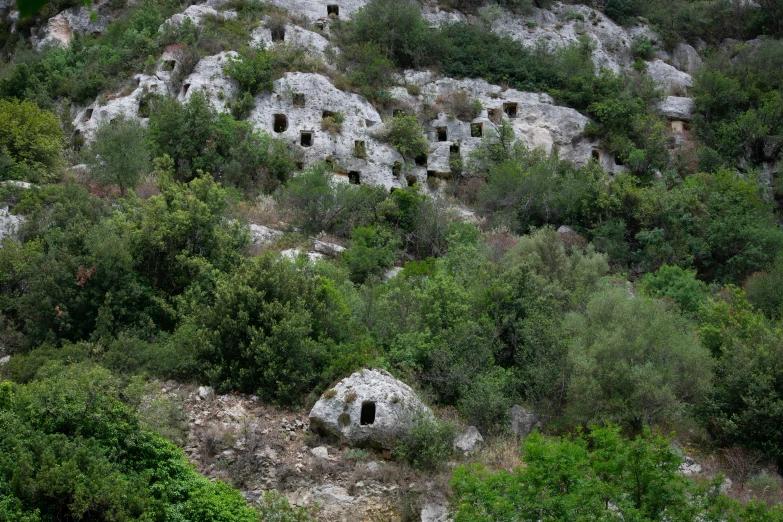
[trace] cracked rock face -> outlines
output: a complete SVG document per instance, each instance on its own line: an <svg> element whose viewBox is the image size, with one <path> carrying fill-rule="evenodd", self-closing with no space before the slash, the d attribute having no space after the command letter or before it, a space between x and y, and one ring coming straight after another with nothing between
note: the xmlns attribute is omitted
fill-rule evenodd
<svg viewBox="0 0 783 522"><path fill-rule="evenodd" d="M333 388L326 391L312 409L309 415L311 428L333 436L346 443L356 446L369 446L390 449L394 447L398 441L411 427L417 415L432 415L431 410L423 404L408 385L396 379L384 370L373 370L363 369L344 379Z"/></svg>
<svg viewBox="0 0 783 522"><path fill-rule="evenodd" d="M647 71L650 76L661 89L670 94L675 94L687 92L693 85L693 79L690 74L683 72L659 59L655 59L647 64Z"/></svg>
<svg viewBox="0 0 783 522"><path fill-rule="evenodd" d="M49 19L47 24L43 27L40 40L36 45L38 51L49 45L65 47L69 45L74 33L91 34L102 33L108 25L109 20L106 16L98 15L93 19L89 8L82 6L78 8L69 8Z"/></svg>

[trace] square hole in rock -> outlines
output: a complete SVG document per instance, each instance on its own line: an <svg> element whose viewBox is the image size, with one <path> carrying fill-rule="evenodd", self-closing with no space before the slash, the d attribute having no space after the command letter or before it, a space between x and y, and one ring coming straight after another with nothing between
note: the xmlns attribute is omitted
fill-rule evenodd
<svg viewBox="0 0 783 522"><path fill-rule="evenodd" d="M518 104L516 103L504 103L503 105L503 109L506 114L507 114L509 118L516 118L518 115Z"/></svg>
<svg viewBox="0 0 783 522"><path fill-rule="evenodd" d="M327 16L331 18L338 18L339 16L339 6L335 4L331 4L327 5Z"/></svg>
<svg viewBox="0 0 783 522"><path fill-rule="evenodd" d="M348 178L350 183L352 184L356 184L356 185L360 184L361 173L358 171L349 171L348 174Z"/></svg>
<svg viewBox="0 0 783 522"><path fill-rule="evenodd" d="M176 66L177 61L173 60L165 60L163 64L164 70L169 71L173 71L173 70Z"/></svg>
<svg viewBox="0 0 783 522"><path fill-rule="evenodd" d="M459 154L460 152L460 145L455 143L453 144L451 144L449 149L451 154Z"/></svg>
<svg viewBox="0 0 783 522"><path fill-rule="evenodd" d="M444 142L448 140L447 133L447 128L445 127L437 127L436 129L437 141L440 142Z"/></svg>
<svg viewBox="0 0 783 522"><path fill-rule="evenodd" d="M427 156L425 155L421 155L416 157L414 161L417 166L425 166L427 163Z"/></svg>
<svg viewBox="0 0 783 522"><path fill-rule="evenodd" d="M598 162L602 161L601 160L601 155L599 150L595 149L593 149L591 153L591 157Z"/></svg>
<svg viewBox="0 0 783 522"><path fill-rule="evenodd" d="M274 114L274 120L273 129L275 133L281 133L287 130L287 116L284 114Z"/></svg>
<svg viewBox="0 0 783 522"><path fill-rule="evenodd" d="M495 108L490 108L492 109L488 109L488 118L489 120L496 124L500 124L502 118L501 117L501 113L499 109Z"/></svg>
<svg viewBox="0 0 783 522"><path fill-rule="evenodd" d="M271 31L271 37L273 42L281 41L285 41L285 26L276 26L271 28L270 33Z"/></svg>
<svg viewBox="0 0 783 522"><path fill-rule="evenodd" d="M184 84L183 89L183 97L186 96L191 85L192 84L186 83L188 84Z"/></svg>
<svg viewBox="0 0 783 522"><path fill-rule="evenodd" d="M375 422L376 412L376 406L375 402L369 401L364 401L362 404L360 418L360 425L371 425Z"/></svg>
<svg viewBox="0 0 783 522"><path fill-rule="evenodd" d="M87 109L84 114L82 120L82 121L86 122L90 120L92 116L93 112L93 109Z"/></svg>
<svg viewBox="0 0 783 522"><path fill-rule="evenodd" d="M408 175L407 177L406 175L406 180L407 184L409 187L413 187L418 181L416 177L412 175Z"/></svg>
<svg viewBox="0 0 783 522"><path fill-rule="evenodd" d="M305 95L302 93L293 93L293 106L297 108L301 108L305 107Z"/></svg>
<svg viewBox="0 0 783 522"><path fill-rule="evenodd" d="M483 136L483 124L481 123L472 123L471 126L471 137L475 138L479 138Z"/></svg>
<svg viewBox="0 0 783 522"><path fill-rule="evenodd" d="M300 138L300 142L301 146L306 147L311 147L313 144L313 132L311 131L302 131L301 134Z"/></svg>
<svg viewBox="0 0 783 522"><path fill-rule="evenodd" d="M354 143L353 156L357 158L366 158L367 153L366 152L366 146L364 141L360 140L356 140Z"/></svg>
<svg viewBox="0 0 783 522"><path fill-rule="evenodd" d="M399 162L394 162L392 169L392 173L394 177L399 177L402 171L402 164Z"/></svg>

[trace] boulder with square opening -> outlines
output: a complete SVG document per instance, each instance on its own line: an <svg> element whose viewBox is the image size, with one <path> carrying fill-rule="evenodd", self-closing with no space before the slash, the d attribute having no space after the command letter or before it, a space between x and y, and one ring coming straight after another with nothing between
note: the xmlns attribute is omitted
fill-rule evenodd
<svg viewBox="0 0 783 522"><path fill-rule="evenodd" d="M310 412L310 427L315 431L337 438L339 442L361 447L370 447L392 449L411 428L419 416L432 416L431 410L424 405L409 386L396 379L384 370L365 369L355 373L341 381L331 389L326 391Z"/></svg>
<svg viewBox="0 0 783 522"><path fill-rule="evenodd" d="M509 118L516 118L518 115L518 103L503 103L503 110Z"/></svg>

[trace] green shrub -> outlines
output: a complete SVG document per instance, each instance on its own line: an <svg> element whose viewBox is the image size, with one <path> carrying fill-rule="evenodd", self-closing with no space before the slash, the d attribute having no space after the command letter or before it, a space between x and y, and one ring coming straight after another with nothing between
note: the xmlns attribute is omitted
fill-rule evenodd
<svg viewBox="0 0 783 522"><path fill-rule="evenodd" d="M378 137L386 140L392 144L399 153L408 158L414 158L428 154L429 149L429 143L424 134L424 130L415 116L407 115L400 115L392 118L385 123L383 128L378 133Z"/></svg>
<svg viewBox="0 0 783 522"><path fill-rule="evenodd" d="M345 305L329 281L301 273L294 264L284 262L275 256L267 255L257 259L248 260L232 273L218 275L214 283L214 296L192 295L177 339L185 350L194 348L201 363L200 373L220 391L241 390L248 393L257 393L266 400L286 404L296 403L315 386L323 386L336 377L327 370L331 366L340 366L354 347L343 347L340 343L348 340L350 330Z"/></svg>
<svg viewBox="0 0 783 522"><path fill-rule="evenodd" d="M508 413L514 402L514 392L517 383L513 373L496 367L493 372L485 372L473 378L471 383L462 390L457 406L460 412L468 424L475 426L483 434L502 432L508 426Z"/></svg>
<svg viewBox="0 0 783 522"><path fill-rule="evenodd" d="M625 289L612 289L597 293L588 302L584 314L570 314L564 327L570 339L569 357L572 367L568 388L568 413L573 421L584 423L595 422L609 422L620 423L633 429L675 418L687 408L699 402L709 390L712 376L709 352L704 348L683 319L670 311L662 303L639 296L629 297Z"/></svg>
<svg viewBox="0 0 783 522"><path fill-rule="evenodd" d="M707 299L707 289L705 284L696 279L696 270L685 270L679 267L664 264L656 271L644 275L641 281L641 288L643 292L652 297L667 297L673 299L684 313L694 314L698 311L700 306Z"/></svg>
<svg viewBox="0 0 783 522"><path fill-rule="evenodd" d="M395 448L394 453L395 458L406 461L417 470L426 471L434 471L440 469L453 454L453 447L457 428L455 424L450 421L442 420L435 418L430 415L420 415L415 418L412 426Z"/></svg>
<svg viewBox="0 0 783 522"><path fill-rule="evenodd" d="M250 522L258 520L258 515L246 502L238 491L219 481L214 483L196 473L179 448L142 427L133 411L119 400L118 381L102 368L87 364L67 366L52 364L41 370L40 380L26 385L14 385L8 382L0 382L0 418L4 428L0 434L0 450L6 458L0 459L0 482L3 486L3 499L0 503L0 516L12 520L26 520L16 515L22 513L31 520L52 520L58 517L97 519L155 519L166 513L197 522ZM272 515L283 510L280 505L270 508ZM19 482L20 473L24 474L26 480Z"/></svg>
<svg viewBox="0 0 783 522"><path fill-rule="evenodd" d="M662 520L685 521L698 519L713 520L778 520L783 513L778 507L768 509L762 504L753 502L745 506L716 493L713 488L701 488L679 473L681 458L669 445L669 440L659 435L653 435L647 430L633 439L623 439L617 427L593 428L588 435L579 434L571 438L547 438L537 433L531 434L523 443L523 459L526 465L513 471L490 472L479 464L457 468L452 477L451 487L454 491L455 522L476 522L538 520L609 520L617 518L650 522Z"/></svg>
<svg viewBox="0 0 783 522"><path fill-rule="evenodd" d="M103 122L96 131L95 139L87 151L87 163L90 169L90 177L101 185L116 185L120 187L121 196L125 196L126 190L135 188L143 176L150 172L151 166L146 137L146 131L137 120L125 118L121 116L110 122Z"/></svg>
<svg viewBox="0 0 783 522"><path fill-rule="evenodd" d="M42 110L30 101L0 100L0 156L6 156L13 163L6 167L6 177L31 181L37 183L43 183L53 181L59 173L59 169L63 166L62 150L65 143L59 120L54 113Z"/></svg>
<svg viewBox="0 0 783 522"><path fill-rule="evenodd" d="M391 232L377 227L356 227L352 232L350 248L344 252L343 258L351 274L351 279L358 283L362 283L374 276L376 277L392 266L399 243L399 239Z"/></svg>
<svg viewBox="0 0 783 522"><path fill-rule="evenodd" d="M274 71L274 64L271 53L262 48L252 48L240 53L238 60L232 57L229 61L225 69L226 74L239 83L240 91L254 96L263 91L270 91L273 89Z"/></svg>

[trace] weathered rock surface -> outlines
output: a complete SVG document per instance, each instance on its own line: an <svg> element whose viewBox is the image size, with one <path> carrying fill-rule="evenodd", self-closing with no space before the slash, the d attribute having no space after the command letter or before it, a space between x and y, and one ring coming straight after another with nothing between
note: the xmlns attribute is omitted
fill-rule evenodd
<svg viewBox="0 0 783 522"><path fill-rule="evenodd" d="M473 452L479 444L483 442L484 440L477 428L474 426L469 426L466 430L458 435L455 440L454 445L455 450L462 452L466 456Z"/></svg>
<svg viewBox="0 0 783 522"><path fill-rule="evenodd" d="M701 66L703 62L695 48L685 43L679 43L672 52L672 65L673 65L680 70L691 75L695 74Z"/></svg>
<svg viewBox="0 0 783 522"><path fill-rule="evenodd" d="M656 104L655 111L660 115L673 120L691 121L694 108L694 103L693 98L672 96L669 96Z"/></svg>
<svg viewBox="0 0 783 522"><path fill-rule="evenodd" d="M667 93L676 95L685 93L693 84L693 80L690 74L683 72L659 59L655 59L647 64L647 69L648 73L658 86Z"/></svg>
<svg viewBox="0 0 783 522"><path fill-rule="evenodd" d="M176 26L181 24L188 20L195 25L199 25L205 17L213 17L222 20L237 18L237 12L229 10L220 12L208 5L204 4L199 4L190 6L181 13L176 14L163 23Z"/></svg>
<svg viewBox="0 0 783 522"><path fill-rule="evenodd" d="M421 522L450 522L448 504L446 503L427 503L423 508L421 514Z"/></svg>
<svg viewBox="0 0 783 522"><path fill-rule="evenodd" d="M227 102L233 97L238 88L236 82L224 75L224 68L232 58L236 58L237 52L227 51L212 56L208 56L200 60L190 75L186 77L182 84L178 97L179 101L186 102L196 93L202 93L206 95L215 108L219 111L225 111Z"/></svg>
<svg viewBox="0 0 783 522"><path fill-rule="evenodd" d="M528 411L518 405L514 405L509 411L510 421L510 429L513 434L520 437L524 437L530 434L535 429L541 426L540 420L539 416L534 413Z"/></svg>
<svg viewBox="0 0 783 522"><path fill-rule="evenodd" d="M335 243L327 242L319 240L314 240L313 245L313 250L326 256L333 257L338 255L345 250L345 247Z"/></svg>
<svg viewBox="0 0 783 522"><path fill-rule="evenodd" d="M8 207L0 208L0 242L6 237L13 237L16 233L19 226L24 222L24 218L21 216L10 214ZM0 248L2 247L2 243L0 243Z"/></svg>
<svg viewBox="0 0 783 522"><path fill-rule="evenodd" d="M266 226L254 224L250 224L248 225L250 232L250 238L253 245L260 246L272 243L284 236L283 232Z"/></svg>
<svg viewBox="0 0 783 522"><path fill-rule="evenodd" d="M369 446L392 449L399 439L410 429L417 415L432 415L431 411L418 398L411 388L385 371L364 369L355 373L341 381L332 389L326 391L312 409L309 416L312 429L337 437L340 441L357 446Z"/></svg>
<svg viewBox="0 0 783 522"><path fill-rule="evenodd" d="M40 39L35 46L40 50L49 45L67 47L70 43L74 33L91 34L102 33L105 29L109 22L108 17L97 13L94 19L89 8L82 6L78 8L69 8L50 18L39 35Z"/></svg>

